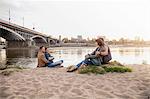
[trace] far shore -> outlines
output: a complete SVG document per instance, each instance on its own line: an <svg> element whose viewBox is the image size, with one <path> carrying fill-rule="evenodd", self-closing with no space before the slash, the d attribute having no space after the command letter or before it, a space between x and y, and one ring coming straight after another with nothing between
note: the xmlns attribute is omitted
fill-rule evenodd
<svg viewBox="0 0 150 99"><path fill-rule="evenodd" d="M77 43L69 43L71 44L60 45L60 44L48 46L50 48L54 48L61 47L59 48L64 47L97 47L93 44L91 45L83 44L81 45ZM150 45L108 45L112 48L121 47L150 47ZM19 49L36 49L40 48L37 46L35 47L28 47L14 48L5 48L8 49L14 49L12 50ZM1 47L0 49L2 49Z"/></svg>
<svg viewBox="0 0 150 99"><path fill-rule="evenodd" d="M64 43L60 44L52 45L49 47L95 47L95 44L87 43ZM115 44L117 45L112 44L109 44L109 46L114 47L150 47L150 45L148 44L123 44L125 45L121 44Z"/></svg>
<svg viewBox="0 0 150 99"><path fill-rule="evenodd" d="M71 73L67 73L65 68L46 68L24 69L24 70L20 72L16 72L9 76L6 76L0 75L0 99L149 99L150 95L150 65L141 65L133 64L131 65L126 65L133 69L133 72L125 73L109 73L100 75L96 75L92 74L91 75L83 74Z"/></svg>

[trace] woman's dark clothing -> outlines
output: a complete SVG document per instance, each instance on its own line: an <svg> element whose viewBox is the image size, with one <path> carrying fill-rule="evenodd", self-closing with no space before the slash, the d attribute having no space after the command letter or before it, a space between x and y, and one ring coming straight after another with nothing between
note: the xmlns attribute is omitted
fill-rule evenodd
<svg viewBox="0 0 150 99"><path fill-rule="evenodd" d="M92 52L92 53L85 56L85 60L84 60L75 66L79 67L83 64L89 65L93 65L100 66L100 65L108 63L112 58L111 55L110 49L108 46L108 55L102 56L103 55L98 56L96 55L96 51L98 51L102 52L104 50L102 48L98 47Z"/></svg>

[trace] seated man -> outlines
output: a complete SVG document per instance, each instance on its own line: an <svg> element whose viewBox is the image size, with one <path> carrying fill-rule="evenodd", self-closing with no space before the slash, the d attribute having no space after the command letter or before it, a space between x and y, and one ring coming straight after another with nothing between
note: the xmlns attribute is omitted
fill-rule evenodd
<svg viewBox="0 0 150 99"><path fill-rule="evenodd" d="M51 59L48 57L49 53L47 53L44 46L41 46L38 53L37 58L38 56L38 66L36 67L46 67L46 66L50 67L54 67L59 66L63 63L63 60L61 60L57 62L53 63L53 61L48 59Z"/></svg>
<svg viewBox="0 0 150 99"><path fill-rule="evenodd" d="M42 45L39 49L37 57L38 57L38 66L36 67L45 67L47 63L48 63L50 62L46 59L45 54L45 47L43 46Z"/></svg>
<svg viewBox="0 0 150 99"><path fill-rule="evenodd" d="M53 55L52 57L50 53L49 53L47 48L45 48L45 56L48 61L49 61L46 65L49 67L61 66L61 65L63 62L63 60L58 61L54 62L53 63L54 58Z"/></svg>

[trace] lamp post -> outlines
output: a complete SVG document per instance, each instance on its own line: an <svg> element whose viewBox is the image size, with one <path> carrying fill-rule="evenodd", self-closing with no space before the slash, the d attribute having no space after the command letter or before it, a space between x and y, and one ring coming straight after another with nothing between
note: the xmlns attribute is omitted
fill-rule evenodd
<svg viewBox="0 0 150 99"><path fill-rule="evenodd" d="M11 19L10 16L10 7L9 9L9 24Z"/></svg>
<svg viewBox="0 0 150 99"><path fill-rule="evenodd" d="M23 23L23 28L24 26L24 16L22 19Z"/></svg>

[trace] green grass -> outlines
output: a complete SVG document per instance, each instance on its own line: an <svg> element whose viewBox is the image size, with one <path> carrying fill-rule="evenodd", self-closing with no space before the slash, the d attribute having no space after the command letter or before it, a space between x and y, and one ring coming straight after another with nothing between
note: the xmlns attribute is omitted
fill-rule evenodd
<svg viewBox="0 0 150 99"><path fill-rule="evenodd" d="M91 65L84 68L79 69L78 72L81 74L91 74L89 73L98 74L104 74L108 72L115 72L119 73L132 72L132 69L123 65L120 63L116 61L112 61L114 62L109 62L111 63L107 64L100 66L95 66Z"/></svg>
<svg viewBox="0 0 150 99"><path fill-rule="evenodd" d="M118 65L116 66L125 66L119 62L115 60L110 62L109 61L108 65L114 66Z"/></svg>
<svg viewBox="0 0 150 99"><path fill-rule="evenodd" d="M19 69L7 69L0 71L0 75L1 74L5 76L8 76L15 72L18 72L22 70Z"/></svg>
<svg viewBox="0 0 150 99"><path fill-rule="evenodd" d="M105 71L108 72L117 72L121 73L128 72L132 72L132 69L128 67L115 66L111 66L109 67L104 67Z"/></svg>
<svg viewBox="0 0 150 99"><path fill-rule="evenodd" d="M91 74L89 73L98 74L104 74L106 71L105 72L104 68L93 66L87 66L87 67L79 69L78 73L79 72L81 74Z"/></svg>
<svg viewBox="0 0 150 99"><path fill-rule="evenodd" d="M23 70L21 69L28 69L22 66L16 65L7 65L7 69L12 68L19 69Z"/></svg>
<svg viewBox="0 0 150 99"><path fill-rule="evenodd" d="M23 70L23 69L27 69L25 67L13 65L8 65L6 66L1 66L0 70L0 74L6 76L8 76L15 72L19 72Z"/></svg>

